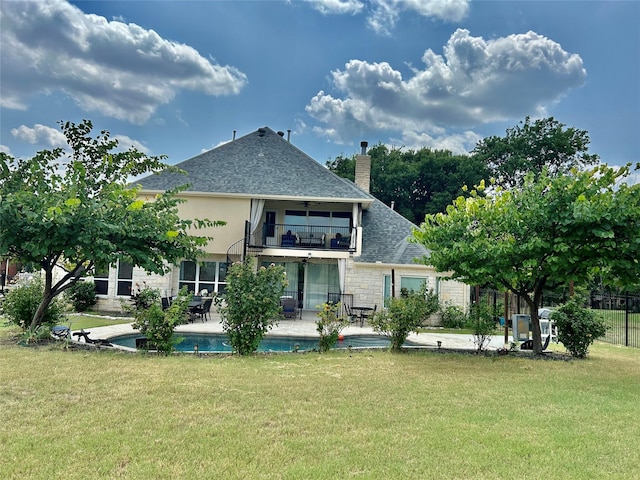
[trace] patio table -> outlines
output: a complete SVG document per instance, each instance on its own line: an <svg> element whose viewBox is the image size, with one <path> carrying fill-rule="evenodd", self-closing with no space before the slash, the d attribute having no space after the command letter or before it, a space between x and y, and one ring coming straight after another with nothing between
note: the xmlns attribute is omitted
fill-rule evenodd
<svg viewBox="0 0 640 480"><path fill-rule="evenodd" d="M358 312L357 316L360 321L360 326L363 327L364 321L365 319L369 317L370 313L374 310L372 307L360 306L352 306L350 310Z"/></svg>

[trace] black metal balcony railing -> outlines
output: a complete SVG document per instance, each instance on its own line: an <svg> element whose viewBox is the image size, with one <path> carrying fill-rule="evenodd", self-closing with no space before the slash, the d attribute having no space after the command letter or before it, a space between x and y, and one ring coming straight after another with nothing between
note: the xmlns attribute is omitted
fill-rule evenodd
<svg viewBox="0 0 640 480"><path fill-rule="evenodd" d="M264 248L289 248L350 250L352 241L350 227L321 226L317 226L282 224L270 224L264 223L262 230L259 229L251 235L249 245L254 246L260 246Z"/></svg>

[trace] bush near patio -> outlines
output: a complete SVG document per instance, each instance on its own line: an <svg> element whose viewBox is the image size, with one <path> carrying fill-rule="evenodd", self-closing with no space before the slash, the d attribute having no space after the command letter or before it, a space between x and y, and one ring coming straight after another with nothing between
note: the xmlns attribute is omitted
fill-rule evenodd
<svg viewBox="0 0 640 480"><path fill-rule="evenodd" d="M319 348L320 352L328 352L337 342L341 332L349 323L347 318L337 314L341 304L326 303L320 306L320 311L316 314L319 318L316 322L318 332L320 336L319 341Z"/></svg>
<svg viewBox="0 0 640 480"><path fill-rule="evenodd" d="M390 298L386 309L376 313L369 322L374 330L390 339L390 349L395 352L400 351L410 332L415 331L433 314L437 312L440 308L439 300L437 294L423 286L419 291L411 291L403 290L400 298Z"/></svg>
<svg viewBox="0 0 640 480"><path fill-rule="evenodd" d="M552 313L551 318L556 324L558 331L558 340L562 343L572 356L580 358L586 357L590 345L597 339L604 336L607 330L607 325L602 317L592 310L582 307L578 299L572 299L564 305L560 307Z"/></svg>
<svg viewBox="0 0 640 480"><path fill-rule="evenodd" d="M94 282L84 280L80 280L69 287L65 292L65 297L72 305L76 312L84 312L97 303L97 299Z"/></svg>
<svg viewBox="0 0 640 480"><path fill-rule="evenodd" d="M185 317L192 294L188 292L187 287L183 287L167 310L163 310L158 301L150 303L141 302L134 312L135 320L132 324L132 327L139 330L147 339L147 349L154 349L168 356L175 348L174 328L185 322ZM145 288L139 292L138 299L154 297L153 293L153 289Z"/></svg>
<svg viewBox="0 0 640 480"><path fill-rule="evenodd" d="M267 331L271 329L282 310L280 303L280 298L284 291L286 284L285 272L283 267L272 264L268 267L262 266L256 270L255 265L255 259L250 257L246 262L232 264L228 271L226 279L227 283L224 294L217 296L215 302L221 316L223 328L228 337L233 350L241 355L247 355L255 352Z"/></svg>

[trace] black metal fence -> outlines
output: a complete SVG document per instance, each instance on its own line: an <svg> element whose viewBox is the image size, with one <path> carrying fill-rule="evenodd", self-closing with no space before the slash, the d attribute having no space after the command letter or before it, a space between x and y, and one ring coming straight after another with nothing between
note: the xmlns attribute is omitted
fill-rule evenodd
<svg viewBox="0 0 640 480"><path fill-rule="evenodd" d="M608 293L591 292L588 306L599 313L608 325L607 334L599 340L609 343L640 348L640 294L633 294L619 295ZM530 314L528 306L523 299L513 294L506 294L491 289L471 288L471 303L479 301L491 307L497 321L502 319L505 314L505 299L508 305L509 317L513 314ZM562 301L548 293L544 298L543 306L547 307L562 304L568 300L568 295Z"/></svg>
<svg viewBox="0 0 640 480"><path fill-rule="evenodd" d="M605 336L601 340L609 343L633 347L640 348L640 294L636 294L616 295L608 293L598 293L592 292L590 298L590 307L600 313L609 327Z"/></svg>

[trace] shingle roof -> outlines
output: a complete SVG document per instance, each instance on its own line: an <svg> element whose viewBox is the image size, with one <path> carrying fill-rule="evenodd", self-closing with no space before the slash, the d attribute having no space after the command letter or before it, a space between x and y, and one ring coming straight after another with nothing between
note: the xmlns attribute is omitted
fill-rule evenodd
<svg viewBox="0 0 640 480"><path fill-rule="evenodd" d="M372 200L371 196L355 186L355 184L336 175L268 127L264 127L237 139L184 161L176 165L187 173L186 175L167 171L146 177L136 182L146 190L162 191L184 184L190 184L188 191L210 193L260 195L267 196L300 197Z"/></svg>
<svg viewBox="0 0 640 480"><path fill-rule="evenodd" d="M361 257L354 257L357 262L373 263L377 261L390 264L415 264L415 259L428 255L429 251L420 245L411 243L407 240L416 225L380 201L376 199L368 209L363 212L363 251Z"/></svg>
<svg viewBox="0 0 640 480"><path fill-rule="evenodd" d="M245 194L250 196L328 198L373 202L368 209L363 211L363 249L361 257L354 257L357 262L373 263L377 261L393 264L415 264L414 259L429 253L421 246L407 241L414 224L348 180L339 177L293 145L267 126L175 165L185 171L187 175L166 171L136 181L146 190L163 191L186 183L191 185L188 191L221 194Z"/></svg>

